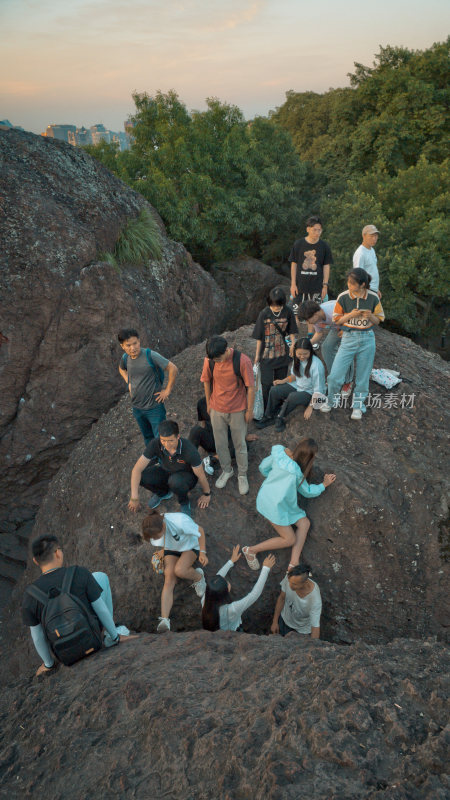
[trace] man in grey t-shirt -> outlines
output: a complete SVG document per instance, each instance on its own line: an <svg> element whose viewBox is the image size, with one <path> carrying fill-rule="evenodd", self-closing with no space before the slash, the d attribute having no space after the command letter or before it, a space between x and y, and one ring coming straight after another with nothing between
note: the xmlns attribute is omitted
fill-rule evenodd
<svg viewBox="0 0 450 800"><path fill-rule="evenodd" d="M174 364L155 351L145 348L141 348L138 332L134 329L122 329L117 336L124 353L119 366L119 372L128 385L131 398L133 414L143 435L146 445L159 434L159 423L167 417L164 402L169 396L173 388L178 369ZM164 371L168 374L167 386L163 389Z"/></svg>

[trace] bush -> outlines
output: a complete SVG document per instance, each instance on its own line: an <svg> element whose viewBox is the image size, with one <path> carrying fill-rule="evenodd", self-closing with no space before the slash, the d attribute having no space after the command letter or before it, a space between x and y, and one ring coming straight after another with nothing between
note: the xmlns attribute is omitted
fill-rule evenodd
<svg viewBox="0 0 450 800"><path fill-rule="evenodd" d="M113 251L109 253L103 253L98 257L103 261L107 262L116 267L126 264L145 266L150 259L160 260L162 253L161 238L158 226L154 218L147 209L142 209L138 217L130 220L120 233Z"/></svg>

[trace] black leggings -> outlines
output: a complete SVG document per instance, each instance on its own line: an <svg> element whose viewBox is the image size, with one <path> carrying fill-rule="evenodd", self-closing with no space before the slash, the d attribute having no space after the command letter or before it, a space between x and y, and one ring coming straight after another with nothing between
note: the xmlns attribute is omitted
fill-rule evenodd
<svg viewBox="0 0 450 800"><path fill-rule="evenodd" d="M201 446L207 453L215 453L216 451L213 432L199 425L195 425L191 430L189 436L189 440L197 449Z"/></svg>
<svg viewBox="0 0 450 800"><path fill-rule="evenodd" d="M288 364L280 367L274 368L271 364L272 359L261 359L260 363L261 379L261 384L263 395L264 410L266 408L270 391L273 385L273 380L282 380L288 375Z"/></svg>
<svg viewBox="0 0 450 800"><path fill-rule="evenodd" d="M296 407L300 405L305 407L309 405L312 396L309 392L297 391L291 384L285 383L273 387L270 391L269 398L265 414L268 417L275 417L277 414L281 417L285 417Z"/></svg>
<svg viewBox="0 0 450 800"><path fill-rule="evenodd" d="M162 497L170 491L176 495L180 504L188 503L188 493L196 484L198 480L193 471L179 471L171 473L166 471L160 466L149 466L142 472L140 484L149 490Z"/></svg>

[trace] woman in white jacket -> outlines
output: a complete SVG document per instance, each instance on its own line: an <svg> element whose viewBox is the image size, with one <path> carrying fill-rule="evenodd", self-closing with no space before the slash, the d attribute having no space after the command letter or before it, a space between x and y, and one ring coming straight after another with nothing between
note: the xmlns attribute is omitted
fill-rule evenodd
<svg viewBox="0 0 450 800"><path fill-rule="evenodd" d="M325 402L325 372L323 363L314 353L310 339L304 338L298 341L295 346L294 359L289 376L283 379L275 380L270 392L264 416L261 420L255 422L256 427L262 428L275 423L275 429L281 431L285 429L287 415L298 406L304 406L304 417L307 421L313 412L314 402L319 406L321 399Z"/></svg>
<svg viewBox="0 0 450 800"><path fill-rule="evenodd" d="M231 586L225 577L241 556L239 544L233 548L231 557L212 579L207 583L205 595L202 599L202 618L203 628L210 631L223 630L237 631L242 624L242 615L261 595L269 573L276 561L274 556L270 554L265 559L259 576L251 592L240 600L232 602L230 595Z"/></svg>

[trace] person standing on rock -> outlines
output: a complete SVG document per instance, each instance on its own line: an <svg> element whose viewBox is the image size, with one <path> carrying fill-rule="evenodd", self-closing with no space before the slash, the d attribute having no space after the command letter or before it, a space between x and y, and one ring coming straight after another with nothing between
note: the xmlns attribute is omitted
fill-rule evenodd
<svg viewBox="0 0 450 800"><path fill-rule="evenodd" d="M205 535L203 528L199 526L188 516L182 513L171 513L160 515L158 511L152 509L142 521L142 535L144 540L157 547L162 547L158 554L163 559L164 571L164 584L161 596L161 614L157 628L159 634L170 630L170 615L173 604L173 592L178 579L190 580L192 586L199 597L203 597L206 587L203 569L199 567L194 568L193 564L198 559L202 567L208 564Z"/></svg>
<svg viewBox="0 0 450 800"><path fill-rule="evenodd" d="M257 341L254 363L260 366L264 408L266 408L270 390L276 380L280 380L287 377L290 359L289 351L290 345L294 343L297 337L298 329L294 314L286 304L286 296L283 288L277 287L270 291L267 301L267 305L258 316L252 335ZM285 340L289 338L289 343Z"/></svg>
<svg viewBox="0 0 450 800"><path fill-rule="evenodd" d="M318 447L314 439L304 437L292 450L281 445L272 446L271 454L262 461L259 468L265 479L257 495L256 503L257 511L268 520L277 533L277 537L266 540L255 545L242 547L242 551L251 569L259 569L259 563L256 553L292 547L291 558L289 568L297 565L305 542L310 523L303 509L298 507L297 492L307 498L313 498L318 496L337 479L334 474L326 474L320 484L309 484L306 480L311 471Z"/></svg>
<svg viewBox="0 0 450 800"><path fill-rule="evenodd" d="M338 296L333 314L333 321L343 328L342 340L327 381L328 385L328 399L321 407L321 412L326 413L339 406L341 389L349 366L356 357L356 377L352 405L351 420L360 420L366 411L365 401L369 391L369 381L373 365L376 347L374 330L384 319L384 312L377 293L371 291L371 277L364 269L354 268L347 275L347 290Z"/></svg>
<svg viewBox="0 0 450 800"><path fill-rule="evenodd" d="M150 508L155 508L164 500L168 500L175 494L180 504L180 511L190 516L191 510L188 493L199 481L203 491L198 501L199 508L203 509L208 507L210 502L210 487L198 451L190 441L179 435L179 426L175 420L163 420L159 427L159 437L151 440L134 466L131 475L131 495L128 507L131 512L139 511L138 489L140 484L152 492L148 504Z"/></svg>
<svg viewBox="0 0 450 800"><path fill-rule="evenodd" d="M252 420L255 391L253 370L250 358L244 354L228 346L226 339L221 336L213 336L206 342L206 353L201 378L204 388L207 405L207 410L210 415L217 451L222 471L215 484L218 489L223 489L234 473L231 464L231 457L228 445L228 429L230 429L238 468L238 488L241 495L247 494L249 490L247 477L248 461L246 438L248 423Z"/></svg>
<svg viewBox="0 0 450 800"><path fill-rule="evenodd" d="M176 365L155 351L141 347L139 335L136 329L121 329L118 334L118 340L124 352L119 365L119 373L128 385L132 404L132 411L147 445L158 434L160 422L166 418L166 411L164 403L171 393L178 371ZM167 386L163 387L165 371L168 376Z"/></svg>
<svg viewBox="0 0 450 800"><path fill-rule="evenodd" d="M125 626L116 627L113 617L112 596L108 576L100 572L91 573L86 568L78 566L65 568L63 551L57 537L52 535L42 535L32 542L33 562L41 569L41 575L24 593L22 608L22 620L29 627L34 646L43 662L35 674L44 674L56 668L55 654L62 663L71 664L101 647L102 643L108 647L133 638ZM55 601L65 606L58 619L55 615ZM56 629L52 624L52 619L56 621ZM106 632L102 638L102 625Z"/></svg>
<svg viewBox="0 0 450 800"><path fill-rule="evenodd" d="M379 232L375 225L371 224L365 226L362 230L362 243L355 251L353 255L353 267L363 269L370 275L371 279L370 285L372 291L376 292L381 300L381 293L379 290L379 275L376 252L374 248L378 240Z"/></svg>
<svg viewBox="0 0 450 800"><path fill-rule="evenodd" d="M333 262L332 252L327 242L321 240L322 228L321 219L317 216L310 216L306 223L307 236L296 240L288 257L291 264L291 294L293 298L293 310L297 318L298 304L307 300L313 300L319 303L327 300L330 271L330 266ZM308 326L308 332L311 336L313 332L312 326Z"/></svg>
<svg viewBox="0 0 450 800"><path fill-rule="evenodd" d="M322 603L320 591L318 585L312 580L310 567L305 564L299 564L291 569L281 582L281 592L276 602L273 620L271 627L271 633L285 635L293 631L301 634L308 635L316 639L320 638L320 619L322 608Z"/></svg>
<svg viewBox="0 0 450 800"><path fill-rule="evenodd" d="M229 571L240 558L240 545L235 545L230 558L211 580L207 582L205 594L202 600L202 620L203 628L210 631L223 630L237 631L241 629L242 623L242 615L261 595L268 577L270 570L276 562L275 557L271 554L265 558L259 577L250 593L240 600L232 601L230 596L231 586L226 577Z"/></svg>

